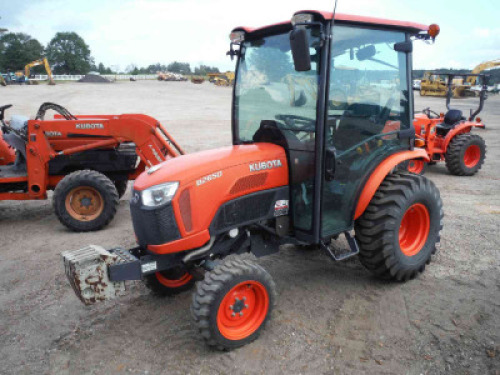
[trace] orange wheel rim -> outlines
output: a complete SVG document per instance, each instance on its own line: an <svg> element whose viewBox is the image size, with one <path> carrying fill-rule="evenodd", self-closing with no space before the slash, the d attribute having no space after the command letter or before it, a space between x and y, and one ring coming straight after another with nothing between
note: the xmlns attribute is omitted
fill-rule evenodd
<svg viewBox="0 0 500 375"><path fill-rule="evenodd" d="M177 288L186 285L193 277L192 275L187 272L179 278L177 279L170 279L166 277L160 272L156 272L156 276L158 281L163 285L166 287L171 288Z"/></svg>
<svg viewBox="0 0 500 375"><path fill-rule="evenodd" d="M464 157L464 163L467 168L472 168L477 165L480 160L481 155L481 151L479 146L475 145L471 145L465 150Z"/></svg>
<svg viewBox="0 0 500 375"><path fill-rule="evenodd" d="M234 287L226 294L219 307L217 315L217 325L220 332L224 337L230 340L241 340L251 335L259 329L266 317L269 307L269 296L265 287L260 283L256 281L244 281Z"/></svg>
<svg viewBox="0 0 500 375"><path fill-rule="evenodd" d="M95 188L87 186L79 186L70 191L65 200L65 206L67 211L70 215L73 218L80 221L90 221L96 219L103 212L104 206L104 201L100 193Z"/></svg>
<svg viewBox="0 0 500 375"><path fill-rule="evenodd" d="M400 225L399 234L399 241L401 252L407 256L413 256L419 253L426 243L430 229L430 216L427 207L421 203L417 203L408 208L403 217Z"/></svg>
<svg viewBox="0 0 500 375"><path fill-rule="evenodd" d="M419 174L421 173L424 168L424 162L421 160L410 160L408 164L408 171L412 173Z"/></svg>

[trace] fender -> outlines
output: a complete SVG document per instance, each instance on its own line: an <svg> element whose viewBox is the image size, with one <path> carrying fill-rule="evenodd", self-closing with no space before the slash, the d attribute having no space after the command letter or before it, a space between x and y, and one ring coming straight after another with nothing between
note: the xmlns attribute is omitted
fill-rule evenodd
<svg viewBox="0 0 500 375"><path fill-rule="evenodd" d="M423 159L428 162L430 160L425 149L415 149L412 151L404 151L391 155L382 161L371 174L364 186L358 201L355 212L354 219L355 220L360 217L365 210L380 185L390 171L401 162L412 159Z"/></svg>
<svg viewBox="0 0 500 375"><path fill-rule="evenodd" d="M444 140L443 149L446 152L448 146L451 141L456 135L464 133L469 133L472 129L474 127L480 128L484 128L484 124L483 123L479 123L467 121L455 127L449 131Z"/></svg>

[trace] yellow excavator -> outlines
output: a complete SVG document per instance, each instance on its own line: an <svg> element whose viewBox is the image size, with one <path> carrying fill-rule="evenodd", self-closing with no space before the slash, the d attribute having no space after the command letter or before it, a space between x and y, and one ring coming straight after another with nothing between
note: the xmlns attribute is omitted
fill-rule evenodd
<svg viewBox="0 0 500 375"><path fill-rule="evenodd" d="M482 63L478 65L472 70L471 74L478 74L485 70L500 66L500 59L496 59L496 60L487 61ZM468 85L472 86L477 84L477 76L469 76L466 81Z"/></svg>
<svg viewBox="0 0 500 375"><path fill-rule="evenodd" d="M55 85L55 81L54 81L51 69L48 61L47 58L43 58L31 62L27 64L26 65L24 69L24 75L28 83L29 83L29 79L30 73L31 68L37 66L42 65L44 66L48 76L49 84L50 85ZM18 72L16 72L17 76Z"/></svg>
<svg viewBox="0 0 500 375"><path fill-rule="evenodd" d="M476 92L470 89L478 83L479 74L485 70L500 66L500 59L494 60L483 62L475 67L470 74L462 75L466 78L455 78L452 82L452 88L453 98L459 98L469 96L477 96ZM423 96L438 96L447 97L447 85L446 80L441 79L441 76L448 74L433 74L433 72L426 72L421 82L421 87L420 94Z"/></svg>

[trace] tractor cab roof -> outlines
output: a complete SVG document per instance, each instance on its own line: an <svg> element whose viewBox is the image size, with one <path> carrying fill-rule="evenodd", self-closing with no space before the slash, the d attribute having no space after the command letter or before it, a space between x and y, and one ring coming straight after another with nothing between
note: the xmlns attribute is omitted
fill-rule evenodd
<svg viewBox="0 0 500 375"><path fill-rule="evenodd" d="M405 30L413 33L426 32L430 29L428 25L411 22L384 19L380 18L343 14L335 13L335 20L344 23L349 23L370 26L380 26ZM242 31L249 36L254 36L256 37L275 32L284 31L292 28L292 24L291 20L273 24L258 28L247 27L243 26L237 27L231 31ZM330 21L333 17L333 13L329 12L310 10L303 10L295 13L294 16L298 14L312 14L316 21Z"/></svg>

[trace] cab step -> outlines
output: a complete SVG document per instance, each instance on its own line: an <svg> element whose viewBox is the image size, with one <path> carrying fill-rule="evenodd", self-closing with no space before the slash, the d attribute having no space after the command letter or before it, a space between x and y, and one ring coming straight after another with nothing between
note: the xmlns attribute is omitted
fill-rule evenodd
<svg viewBox="0 0 500 375"><path fill-rule="evenodd" d="M349 258L359 254L359 247L357 243L355 238L348 232L344 232L344 235L349 245L349 250L337 250L333 249L328 245L323 242L319 242L321 247L333 261L342 261Z"/></svg>

